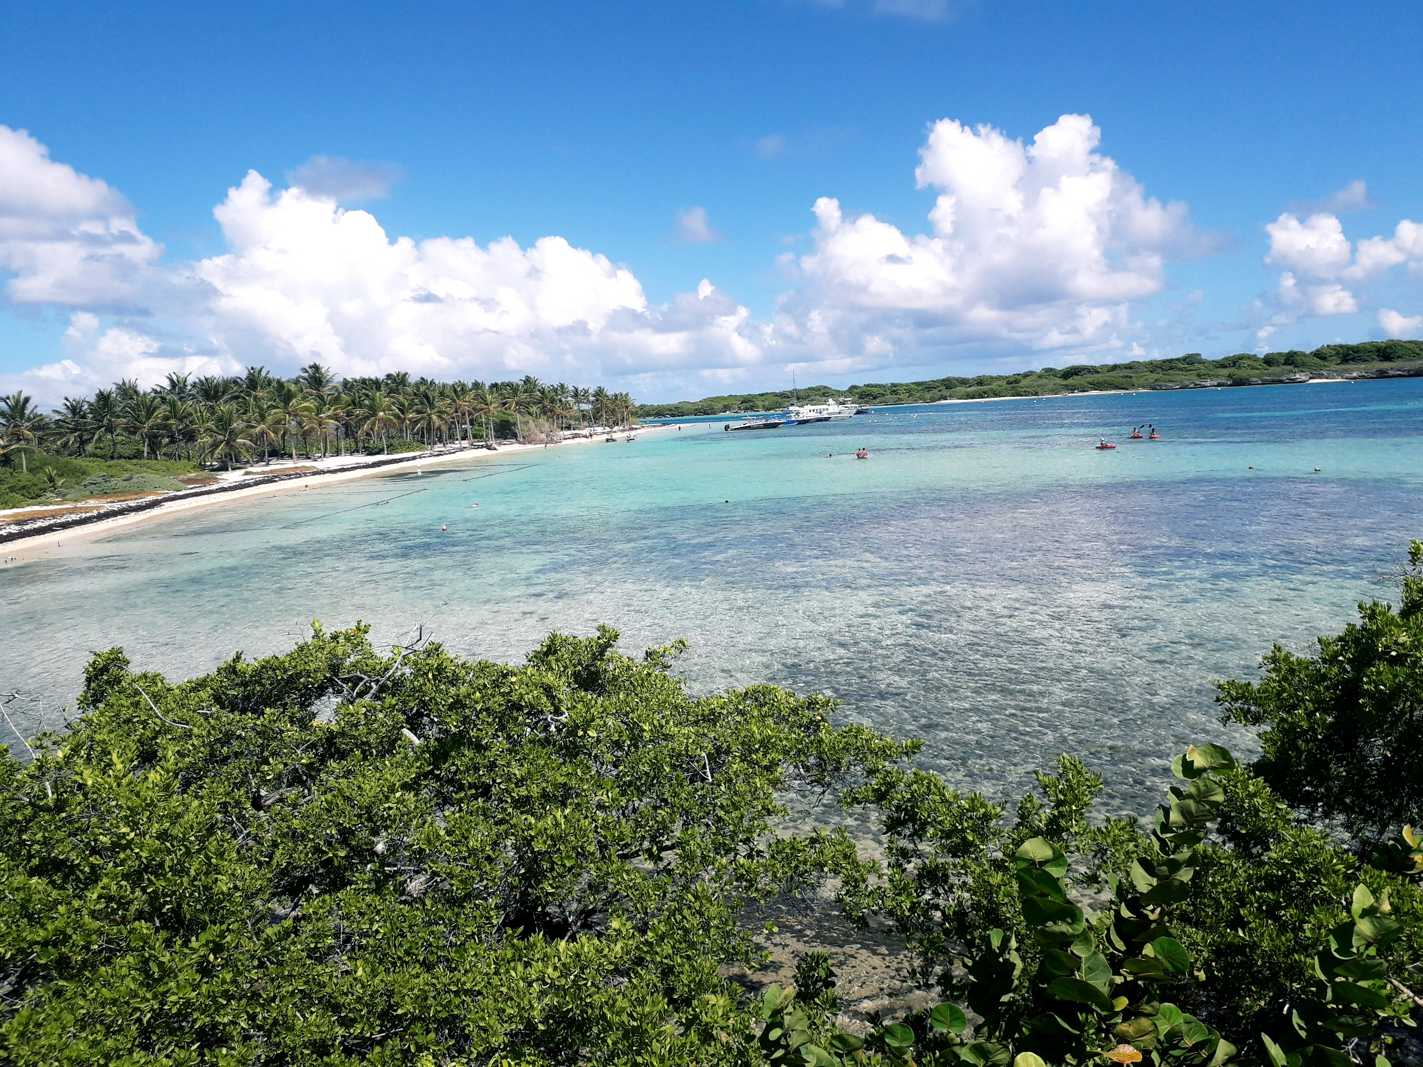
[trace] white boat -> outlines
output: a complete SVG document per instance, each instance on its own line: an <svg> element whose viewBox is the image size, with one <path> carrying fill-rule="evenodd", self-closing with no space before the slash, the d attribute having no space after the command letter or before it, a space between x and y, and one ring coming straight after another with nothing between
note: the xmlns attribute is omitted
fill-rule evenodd
<svg viewBox="0 0 1423 1067"><path fill-rule="evenodd" d="M855 413L855 405L833 400L822 403L799 405L793 405L788 408L788 415L795 423L817 422L852 418Z"/></svg>

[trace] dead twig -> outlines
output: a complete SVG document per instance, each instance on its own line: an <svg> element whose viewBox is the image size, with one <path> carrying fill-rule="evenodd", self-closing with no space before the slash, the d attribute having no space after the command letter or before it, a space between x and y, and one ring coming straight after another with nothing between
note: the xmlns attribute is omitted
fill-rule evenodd
<svg viewBox="0 0 1423 1067"><path fill-rule="evenodd" d="M28 741L15 725L6 708L11 703L20 696L19 691L15 691L6 699L0 703L0 714L27 750L32 762L38 759ZM44 784L48 800L52 803L54 799L54 793L52 785L49 779L45 779Z"/></svg>
<svg viewBox="0 0 1423 1067"><path fill-rule="evenodd" d="M28 741L15 725L6 708L21 695L16 690L0 704L0 715L4 716L6 722L27 750L32 760L36 758L35 753Z"/></svg>
<svg viewBox="0 0 1423 1067"><path fill-rule="evenodd" d="M1399 981L1391 976L1388 981L1401 993L1410 1000L1411 1000L1415 1007L1423 1009L1423 998L1413 992Z"/></svg>
<svg viewBox="0 0 1423 1067"><path fill-rule="evenodd" d="M154 702L142 687L136 685L136 687L156 716L165 723L178 728L192 730L192 725L179 722L169 719L162 714Z"/></svg>

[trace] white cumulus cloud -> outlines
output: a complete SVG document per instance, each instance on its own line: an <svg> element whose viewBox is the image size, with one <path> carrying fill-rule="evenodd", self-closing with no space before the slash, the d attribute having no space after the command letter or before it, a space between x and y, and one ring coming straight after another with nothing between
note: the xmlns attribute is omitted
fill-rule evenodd
<svg viewBox="0 0 1423 1067"><path fill-rule="evenodd" d="M834 196L816 200L809 251L781 260L788 286L770 313L760 317L705 278L693 290L653 302L630 267L554 234L523 244L510 237L437 236L419 240L388 232L373 212L348 205L353 195L372 197L382 189L351 182L343 191L301 171L283 188L253 170L229 190L213 210L225 248L194 263L160 264L160 247L141 233L125 200L108 185L49 159L43 144L10 130L0 192L0 258L10 301L68 306L72 319L56 359L10 379L50 400L125 376L154 382L170 371L225 373L255 362L285 374L316 358L345 376L404 371L438 377L503 378L521 374L626 387L653 397L784 376L787 368L830 375L943 361L969 351L979 360L1031 350L1107 358L1132 352L1133 308L1163 289L1167 263L1202 248L1184 205L1154 199L1100 147L1101 133L1088 116L1064 115L1025 143L992 128L943 119L930 126L915 169L916 184L934 197L922 232L907 232L869 212L846 210ZM716 239L704 207L682 212L679 229L691 241ZM1311 276L1303 300L1322 308L1345 299ZM69 250L48 269L37 244Z"/></svg>
<svg viewBox="0 0 1423 1067"><path fill-rule="evenodd" d="M1410 316L1389 308L1379 310L1378 321L1387 338L1410 339L1423 335L1423 314Z"/></svg>
<svg viewBox="0 0 1423 1067"><path fill-rule="evenodd" d="M0 270L11 275L5 290L9 299L18 304L57 304L75 306L133 306L141 302L147 270L157 261L162 249L142 233L126 200L102 180L83 175L70 166L50 159L47 148L25 131L0 125Z"/></svg>
<svg viewBox="0 0 1423 1067"><path fill-rule="evenodd" d="M43 146L22 134L17 140L31 174L16 182L14 167L6 167L0 271L12 273L9 300L74 306L59 358L0 378L4 388L25 388L47 403L127 377L151 385L171 371L230 374L246 363L261 363L285 373L314 358L349 376L403 370L418 374L497 378L529 373L566 380L664 382L745 369L765 358L766 325L753 322L749 311L704 280L696 291L653 306L630 269L556 235L522 246L508 236L483 243L464 236L417 240L388 234L375 216L299 185L279 188L252 171L214 208L227 250L194 263L157 268L158 247L147 241L143 257L110 252L110 285L93 286L94 271L80 261L40 278L14 241L64 243L72 226L133 217L122 198L106 184L49 161ZM125 293L144 295L144 315L123 314Z"/></svg>
<svg viewBox="0 0 1423 1067"><path fill-rule="evenodd" d="M1116 344L1128 324L1130 304L1162 290L1165 262L1200 245L1184 205L1152 199L1113 159L1099 152L1100 131L1087 115L1061 116L1026 144L986 124L972 128L947 118L932 125L915 173L919 186L937 191L928 233L909 234L871 214L847 214L838 200L824 196L815 202L815 248L797 261L822 327L835 329L858 317L857 328L880 343L902 347L907 333L924 343L948 344L995 339L1044 349Z"/></svg>
<svg viewBox="0 0 1423 1067"><path fill-rule="evenodd" d="M1321 212L1302 220L1287 211L1265 227L1269 238L1268 263L1282 266L1299 273L1320 277L1337 277L1349 264L1352 252L1350 242L1345 236L1339 219L1332 214Z"/></svg>
<svg viewBox="0 0 1423 1067"><path fill-rule="evenodd" d="M1396 224L1393 235L1368 237L1351 243L1337 215L1321 210L1302 219L1292 212L1284 212L1265 227L1268 239L1265 263L1286 268L1280 275L1273 308L1268 301L1260 301L1258 311L1267 317L1266 325L1256 332L1261 341L1280 328L1306 316L1330 316L1357 312L1362 304L1353 290L1401 265L1423 270L1423 225L1405 218ZM1362 182L1357 182L1335 196L1367 197ZM1379 312L1380 324L1389 329L1384 322L1385 312Z"/></svg>

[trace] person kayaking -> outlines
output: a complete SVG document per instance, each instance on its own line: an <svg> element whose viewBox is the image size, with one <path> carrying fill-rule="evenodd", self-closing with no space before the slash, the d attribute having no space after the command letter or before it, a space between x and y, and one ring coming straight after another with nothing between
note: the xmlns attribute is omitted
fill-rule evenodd
<svg viewBox="0 0 1423 1067"><path fill-rule="evenodd" d="M867 449L861 446L855 453L855 458L861 460L867 460L869 457L869 453Z"/></svg>

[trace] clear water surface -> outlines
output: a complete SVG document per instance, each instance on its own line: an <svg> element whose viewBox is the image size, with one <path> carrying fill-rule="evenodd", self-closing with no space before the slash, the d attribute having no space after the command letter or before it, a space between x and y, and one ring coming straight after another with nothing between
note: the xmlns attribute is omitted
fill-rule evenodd
<svg viewBox="0 0 1423 1067"><path fill-rule="evenodd" d="M1211 679L1249 675L1272 641L1298 648L1345 623L1359 599L1391 595L1409 538L1423 535L1423 379L900 407L833 424L727 434L716 421L645 435L640 440L489 457L212 508L71 547L60 557L0 568L0 689L21 693L10 709L24 729L61 723L89 651L122 644L139 666L182 676L208 669L238 648L252 656L289 647L317 618L330 628L366 619L379 643L403 639L422 624L455 651L515 661L552 628L586 633L600 621L619 627L631 649L685 636L693 646L681 669L698 690L765 680L840 697L843 717L927 741L924 760L954 781L998 794L1016 789L1061 750L1080 754L1106 772L1113 802L1138 804L1156 795L1168 758L1187 740L1218 739L1248 747L1248 738L1219 725ZM1151 421L1164 433L1160 443L1126 441L1127 427ZM1092 449L1099 434L1119 441L1115 453Z"/></svg>

